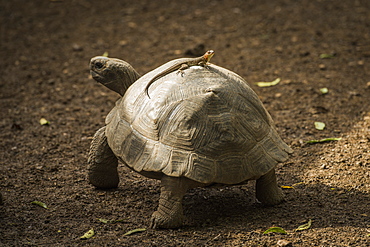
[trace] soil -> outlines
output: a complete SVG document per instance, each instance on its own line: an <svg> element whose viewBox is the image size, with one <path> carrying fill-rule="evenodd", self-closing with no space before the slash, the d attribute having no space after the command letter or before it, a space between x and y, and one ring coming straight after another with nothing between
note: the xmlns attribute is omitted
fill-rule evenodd
<svg viewBox="0 0 370 247"><path fill-rule="evenodd" d="M113 1L61 0L39 1L3 0L0 4L1 42L0 95L0 190L3 196L3 203L0 207L0 245L5 246L368 246L370 242L370 26L370 0L287 0L141 1ZM117 189L97 190L86 180L87 156L92 137L97 129L104 125L104 119L119 96L89 78L88 62L93 56L106 54L126 60L143 74L174 58L198 56L208 49L213 49L216 53L211 62L237 72L249 82L273 117L280 135L295 150L289 161L277 166L278 183L285 187L286 202L273 207L263 207L255 203L253 182L243 186L216 188L199 188L189 191L184 200L185 224L181 229L167 230L151 230L125 236L126 231L148 227L151 214L156 210L159 193L159 182L141 176L120 165L119 169L121 182ZM258 87L254 82L271 81L281 77L281 83L272 87ZM311 144L305 141L334 137L342 140ZM270 227L282 227L288 234L273 233L263 234ZM79 238L93 227L96 236L85 240ZM311 219L310 228L300 231L294 230ZM325 130L316 130L314 122L325 122ZM33 200L45 203L48 209L32 204ZM39 124L42 117L49 121L48 125ZM329 93L323 94L320 88L327 88ZM97 219L108 219L110 223L103 223Z"/></svg>

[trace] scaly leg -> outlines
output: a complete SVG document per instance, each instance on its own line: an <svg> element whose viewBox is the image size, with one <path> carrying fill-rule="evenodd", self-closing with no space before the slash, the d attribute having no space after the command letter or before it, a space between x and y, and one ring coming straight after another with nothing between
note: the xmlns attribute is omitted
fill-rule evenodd
<svg viewBox="0 0 370 247"><path fill-rule="evenodd" d="M88 169L88 178L90 183L96 187L104 189L115 188L118 186L119 180L117 169L118 164L118 160L112 151L107 142L107 138L105 134L105 126L97 131L93 138L90 148L89 156L88 161L89 166Z"/></svg>
<svg viewBox="0 0 370 247"><path fill-rule="evenodd" d="M276 180L275 169L273 169L258 179L257 178L256 185L256 196L257 200L266 205L274 205L278 204L284 200L284 196L281 189L278 186Z"/></svg>
<svg viewBox="0 0 370 247"><path fill-rule="evenodd" d="M171 177L163 175L161 182L161 192L160 196L158 209L152 215L151 223L150 228L175 228L179 227L183 224L184 216L183 217L182 201L183 197L188 189L196 187L199 183L183 177Z"/></svg>
<svg viewBox="0 0 370 247"><path fill-rule="evenodd" d="M185 72L183 71L187 69L190 67L186 64L182 64L176 73L177 74L181 74L179 75L184 76Z"/></svg>

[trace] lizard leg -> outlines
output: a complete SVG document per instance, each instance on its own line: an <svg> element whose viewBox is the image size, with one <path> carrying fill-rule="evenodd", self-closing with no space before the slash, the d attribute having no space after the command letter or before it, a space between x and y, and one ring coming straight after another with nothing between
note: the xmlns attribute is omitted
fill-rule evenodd
<svg viewBox="0 0 370 247"><path fill-rule="evenodd" d="M202 61L198 63L198 65L203 67L207 69L209 68L210 63L205 61Z"/></svg>
<svg viewBox="0 0 370 247"><path fill-rule="evenodd" d="M90 149L88 160L89 167L88 168L88 178L90 183L96 187L105 189L114 188L118 187L119 179L117 169L118 164L118 160L109 146L107 140L105 133L105 126L98 130L94 136L91 144Z"/></svg>
<svg viewBox="0 0 370 247"><path fill-rule="evenodd" d="M178 75L180 73L182 77L185 73L184 70L188 69L190 66L186 64L182 64L178 70L177 73Z"/></svg>

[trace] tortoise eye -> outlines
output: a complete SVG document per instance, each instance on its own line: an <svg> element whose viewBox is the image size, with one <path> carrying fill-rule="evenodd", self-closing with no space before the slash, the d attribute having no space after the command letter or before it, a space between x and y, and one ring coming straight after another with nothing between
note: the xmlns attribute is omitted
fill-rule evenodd
<svg viewBox="0 0 370 247"><path fill-rule="evenodd" d="M95 65L96 68L99 69L103 68L103 63L99 62L96 62Z"/></svg>

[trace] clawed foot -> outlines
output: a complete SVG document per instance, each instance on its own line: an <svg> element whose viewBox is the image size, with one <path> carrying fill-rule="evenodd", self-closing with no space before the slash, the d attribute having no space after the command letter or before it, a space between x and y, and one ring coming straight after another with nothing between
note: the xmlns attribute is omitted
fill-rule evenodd
<svg viewBox="0 0 370 247"><path fill-rule="evenodd" d="M175 73L178 74L179 74L183 77L185 73L183 70L184 69L180 69Z"/></svg>
<svg viewBox="0 0 370 247"><path fill-rule="evenodd" d="M285 201L284 196L284 195L281 191L277 191L274 196L265 198L256 198L257 203L260 203L264 205L262 206L272 206L277 205L284 202Z"/></svg>
<svg viewBox="0 0 370 247"><path fill-rule="evenodd" d="M178 228L182 226L183 222L183 216L173 218L165 217L162 215L157 211L155 211L152 215L150 224L150 228L156 229L161 228Z"/></svg>

